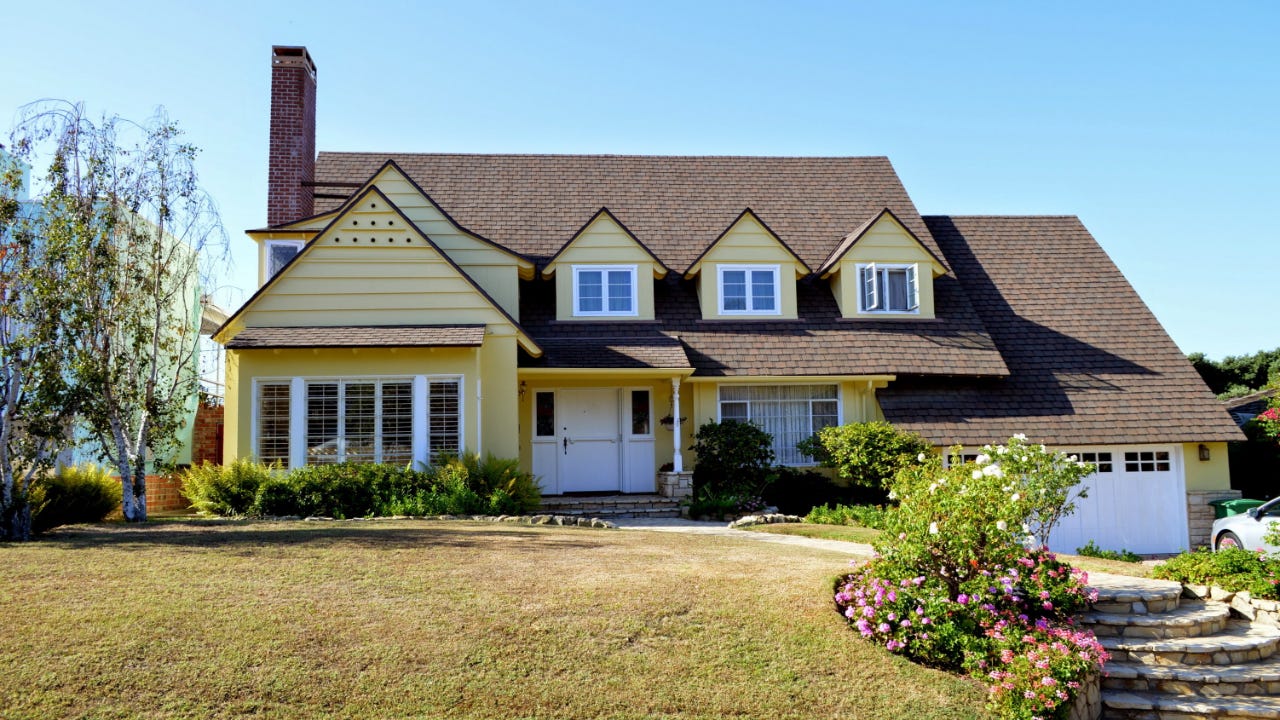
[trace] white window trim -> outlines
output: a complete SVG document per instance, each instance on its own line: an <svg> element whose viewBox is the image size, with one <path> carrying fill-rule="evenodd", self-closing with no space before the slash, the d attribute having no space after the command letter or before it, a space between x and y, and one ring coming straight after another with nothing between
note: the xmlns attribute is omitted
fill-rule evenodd
<svg viewBox="0 0 1280 720"><path fill-rule="evenodd" d="M918 263L872 263L856 263L857 301L859 314L884 315L898 315L903 316L920 314L920 271ZM879 288L879 274L880 270L908 270L914 278L914 284L910 286L914 292L908 303L914 305L914 309L904 310L868 309L866 301L868 293L865 286L866 276L869 270L873 278L871 289L872 296L878 298L884 294L884 288Z"/></svg>
<svg viewBox="0 0 1280 720"><path fill-rule="evenodd" d="M572 315L576 317L635 317L639 315L638 279L638 265L572 265ZM630 273L630 291L631 312L608 311L608 287L607 274L611 271L625 271ZM580 311L579 280L580 272L598 272L602 272L602 311Z"/></svg>
<svg viewBox="0 0 1280 720"><path fill-rule="evenodd" d="M278 246L290 246L296 248L296 252L300 253L305 245L305 241L299 240L266 240L265 245L264 272L265 280L270 280L279 271L271 272L271 268L272 248ZM282 264L281 269L284 269Z"/></svg>
<svg viewBox="0 0 1280 720"><path fill-rule="evenodd" d="M290 461L285 467L290 470L306 466L306 384L314 382L409 382L413 383L412 400L413 455L411 462L415 465L429 465L429 387L432 382L455 381L459 384L458 405L458 432L460 452L466 453L466 383L464 374L404 375L387 375L335 376L267 376L254 378L252 387L250 448L254 457L258 457L259 441L260 385L275 383L289 383L292 389L290 401ZM381 433L380 396L378 402L378 428Z"/></svg>
<svg viewBox="0 0 1280 720"><path fill-rule="evenodd" d="M838 382L831 383L819 382L804 382L800 383L722 383L717 385L715 399L717 424L723 422L721 411L722 402L720 394L721 387L771 387L794 386L832 385L836 387L837 418L837 426L845 424L844 415L844 408L843 385ZM819 463L815 461L806 463L777 463L778 465L790 467L817 467ZM812 405L814 401L810 398L810 421L813 415Z"/></svg>
<svg viewBox="0 0 1280 720"><path fill-rule="evenodd" d="M633 440L652 440L655 436L655 426L659 419L654 417L654 392L652 387L641 386L623 387L623 416L624 423L622 428L626 437ZM648 407L649 433L639 434L631 433L632 423L632 398L631 393L635 391L643 391L648 393Z"/></svg>
<svg viewBox="0 0 1280 720"><path fill-rule="evenodd" d="M780 264L722 264L717 266L717 278L718 312L722 315L765 315L772 316L781 315L782 311L781 275ZM747 310L729 310L725 308L724 275L728 271L744 271L746 275L746 296ZM758 310L754 308L754 297L751 291L751 272L764 270L770 271L773 275L773 301L774 308L770 310Z"/></svg>

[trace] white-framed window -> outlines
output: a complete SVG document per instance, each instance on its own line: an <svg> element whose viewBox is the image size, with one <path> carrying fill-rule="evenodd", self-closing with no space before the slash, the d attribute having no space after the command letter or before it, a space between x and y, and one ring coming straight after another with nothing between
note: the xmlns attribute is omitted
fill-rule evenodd
<svg viewBox="0 0 1280 720"><path fill-rule="evenodd" d="M262 380L255 383L254 446L257 457L264 463L278 462L287 468L300 462L309 465L349 462L406 465L414 461L435 462L442 453L459 454L463 447L462 377L456 376L430 376L382 378L302 378ZM415 444L422 447L422 457L415 457ZM291 449L301 448L297 457Z"/></svg>
<svg viewBox="0 0 1280 720"><path fill-rule="evenodd" d="M869 263L857 265L859 288L859 313L919 313L919 303L918 265L914 264L892 264Z"/></svg>
<svg viewBox="0 0 1280 720"><path fill-rule="evenodd" d="M258 399L256 428L257 438L256 455L259 461L265 464L278 464L287 468L290 461L290 382L266 382L258 384Z"/></svg>
<svg viewBox="0 0 1280 720"><path fill-rule="evenodd" d="M573 285L573 316L638 316L637 277L637 265L576 265L572 267Z"/></svg>
<svg viewBox="0 0 1280 720"><path fill-rule="evenodd" d="M808 385L723 385L719 387L719 421L731 420L755 423L772 436L775 462L784 465L813 465L813 459L801 453L795 445L823 428L840 424L839 387L833 383Z"/></svg>
<svg viewBox="0 0 1280 720"><path fill-rule="evenodd" d="M301 251L305 243L300 240L267 240L265 249L267 269L265 278L269 279L279 272L290 260Z"/></svg>
<svg viewBox="0 0 1280 720"><path fill-rule="evenodd" d="M781 313L780 265L719 265L717 273L720 303L719 312L725 314L777 315Z"/></svg>

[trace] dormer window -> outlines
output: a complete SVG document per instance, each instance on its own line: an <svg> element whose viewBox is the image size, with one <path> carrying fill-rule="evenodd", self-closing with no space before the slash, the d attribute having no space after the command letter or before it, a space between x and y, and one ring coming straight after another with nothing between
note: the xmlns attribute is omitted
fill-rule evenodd
<svg viewBox="0 0 1280 720"><path fill-rule="evenodd" d="M871 263L856 265L859 281L859 313L919 313L919 290L916 264L892 264Z"/></svg>
<svg viewBox="0 0 1280 720"><path fill-rule="evenodd" d="M617 316L638 316L637 285L637 265L576 265L572 267L573 281L573 315L584 317Z"/></svg>
<svg viewBox="0 0 1280 720"><path fill-rule="evenodd" d="M300 240L268 240L266 244L267 268L266 276L268 280L279 272L296 255L301 251L305 243Z"/></svg>
<svg viewBox="0 0 1280 720"><path fill-rule="evenodd" d="M718 276L720 305L719 312L725 315L741 314L746 315L775 315L780 314L781 303L779 278L780 272L778 265L718 265Z"/></svg>

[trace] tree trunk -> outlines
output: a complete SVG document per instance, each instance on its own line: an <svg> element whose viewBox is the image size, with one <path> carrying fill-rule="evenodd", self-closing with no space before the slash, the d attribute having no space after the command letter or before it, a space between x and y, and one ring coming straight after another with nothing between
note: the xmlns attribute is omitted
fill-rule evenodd
<svg viewBox="0 0 1280 720"><path fill-rule="evenodd" d="M126 522L145 522L147 518L145 487L146 480L145 469L139 473L135 467L127 476L122 475L122 511Z"/></svg>
<svg viewBox="0 0 1280 720"><path fill-rule="evenodd" d="M32 531L32 520L30 504L24 500L19 500L0 509L0 540L13 541L27 541L31 539Z"/></svg>

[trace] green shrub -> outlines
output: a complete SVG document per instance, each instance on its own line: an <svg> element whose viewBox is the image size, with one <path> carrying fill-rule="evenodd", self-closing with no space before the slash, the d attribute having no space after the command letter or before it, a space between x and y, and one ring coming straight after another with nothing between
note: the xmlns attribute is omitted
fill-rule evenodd
<svg viewBox="0 0 1280 720"><path fill-rule="evenodd" d="M696 491L691 501L689 512L691 517L696 519L701 518L717 520L725 520L734 519L742 515L762 511L765 506L763 500L754 495L740 495L730 492L716 493L705 491Z"/></svg>
<svg viewBox="0 0 1280 720"><path fill-rule="evenodd" d="M1143 559L1141 555L1125 549L1118 551L1108 550L1097 547L1091 539L1082 547L1077 548L1076 554L1083 556L1134 563L1140 562Z"/></svg>
<svg viewBox="0 0 1280 720"><path fill-rule="evenodd" d="M1253 596L1280 601L1280 562L1260 553L1240 548L1224 548L1216 552L1202 548L1193 552L1183 553L1168 560L1154 569L1154 577L1186 583L1218 586L1230 592L1247 591Z"/></svg>
<svg viewBox="0 0 1280 720"><path fill-rule="evenodd" d="M298 494L293 486L285 476L274 476L266 479L259 484L250 514L265 516L280 516L303 515L298 499Z"/></svg>
<svg viewBox="0 0 1280 720"><path fill-rule="evenodd" d="M832 506L824 505L813 508L805 517L805 522L818 524L841 525L855 525L877 529L884 529L886 521L886 512L883 507L872 505L847 505L839 504Z"/></svg>
<svg viewBox="0 0 1280 720"><path fill-rule="evenodd" d="M482 462L477 454L472 453L463 456L462 460L467 470L469 482L476 492L487 497L487 513L492 514L524 514L537 510L541 501L541 489L532 473L520 471L518 459L506 459L487 454Z"/></svg>
<svg viewBox="0 0 1280 720"><path fill-rule="evenodd" d="M698 428L692 449L697 458L693 476L693 488L695 496L701 492L704 497L758 497L770 479L770 468L774 459L771 435L754 424L731 421L706 423Z"/></svg>
<svg viewBox="0 0 1280 720"><path fill-rule="evenodd" d="M102 521L112 512L120 507L122 498L121 483L105 469L91 464L63 468L53 475L41 476L34 481L30 489L30 500L32 511L32 530L40 534L61 525Z"/></svg>
<svg viewBox="0 0 1280 720"><path fill-rule="evenodd" d="M901 469L919 463L922 455L927 457L932 451L932 446L918 435L900 430L884 420L823 428L815 435L798 444L799 449L823 465L835 469L838 476L856 485L882 488Z"/></svg>
<svg viewBox="0 0 1280 720"><path fill-rule="evenodd" d="M240 459L226 465L215 465L207 461L182 472L183 493L199 513L223 516L241 516L253 513L259 486L273 476L273 468L248 459Z"/></svg>

